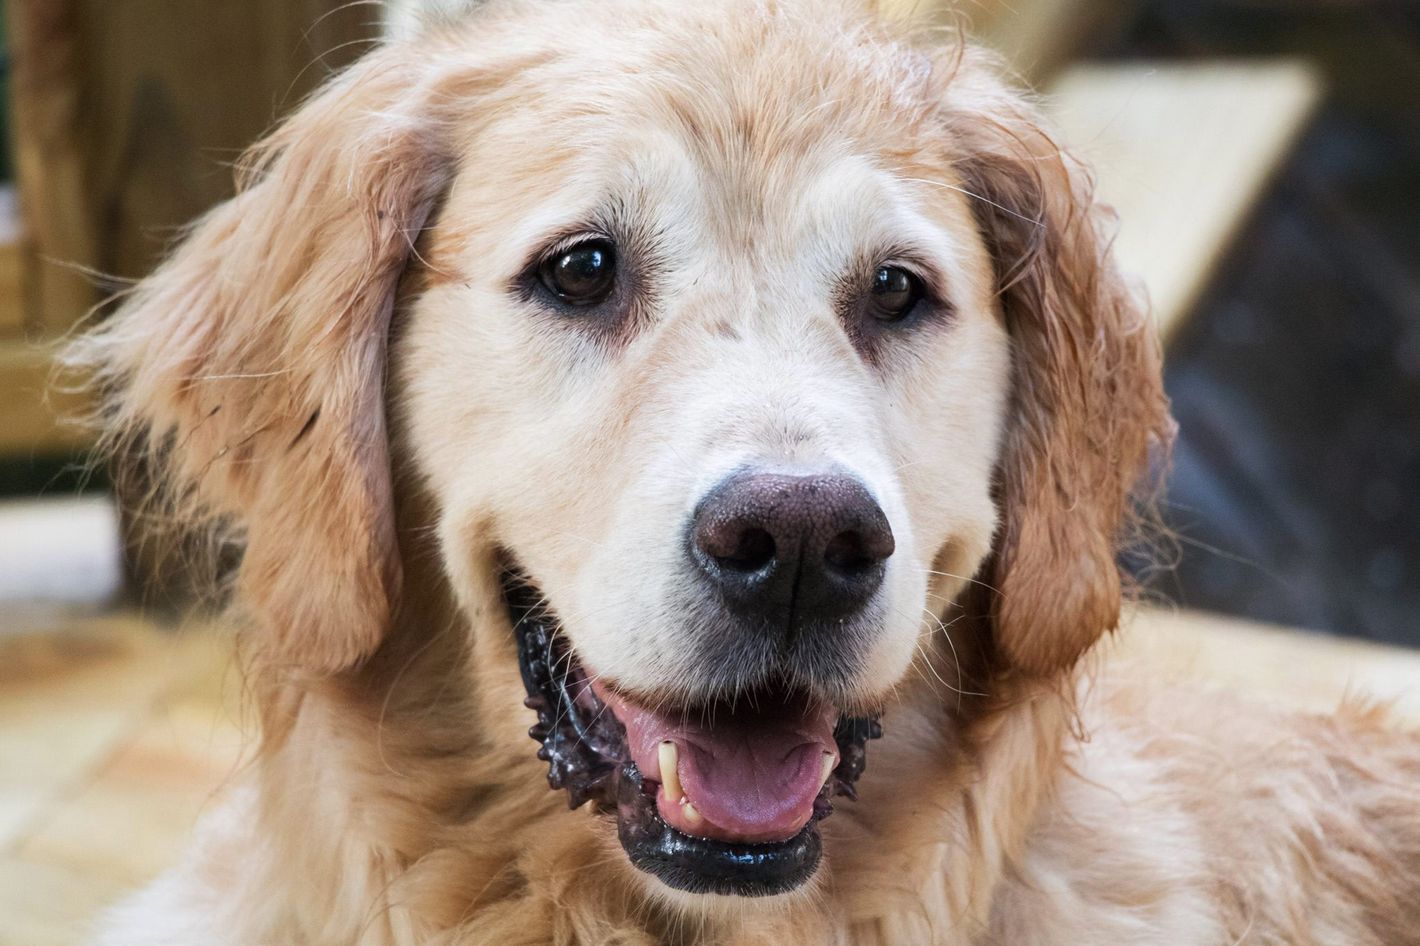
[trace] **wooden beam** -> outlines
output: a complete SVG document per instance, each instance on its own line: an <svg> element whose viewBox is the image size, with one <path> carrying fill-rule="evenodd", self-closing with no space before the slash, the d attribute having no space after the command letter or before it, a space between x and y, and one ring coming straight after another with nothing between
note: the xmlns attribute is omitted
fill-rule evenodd
<svg viewBox="0 0 1420 946"><path fill-rule="evenodd" d="M1070 69L1050 90L1051 111L1066 145L1096 168L1100 197L1117 210L1120 222L1115 249L1121 268L1145 287L1165 342L1184 321L1273 176L1291 152L1320 97L1321 85L1316 73L1302 61L1284 60L1169 64L1086 65Z"/></svg>
<svg viewBox="0 0 1420 946"><path fill-rule="evenodd" d="M0 343L0 455L60 455L82 450L92 439L77 421L90 403L84 395L54 387L54 349L20 342Z"/></svg>
<svg viewBox="0 0 1420 946"><path fill-rule="evenodd" d="M0 341L22 339L26 330L22 274L24 257L17 198L14 187L0 185Z"/></svg>
<svg viewBox="0 0 1420 946"><path fill-rule="evenodd" d="M876 7L890 16L945 27L966 35L1000 53L1012 71L1030 83L1037 85L1049 79L1087 47L1105 45L1135 12L1131 4L1100 0L974 0L964 3L941 0L876 0ZM448 0L394 0L393 11L399 14L412 7L433 7Z"/></svg>
<svg viewBox="0 0 1420 946"><path fill-rule="evenodd" d="M1420 725L1420 653L1361 640L1267 624L1214 613L1141 606L1126 621L1117 638L1100 648L1109 655L1109 663L1128 673L1126 660L1154 678L1214 686L1300 712L1331 714L1346 700L1363 699L1388 708L1391 716L1410 725Z"/></svg>

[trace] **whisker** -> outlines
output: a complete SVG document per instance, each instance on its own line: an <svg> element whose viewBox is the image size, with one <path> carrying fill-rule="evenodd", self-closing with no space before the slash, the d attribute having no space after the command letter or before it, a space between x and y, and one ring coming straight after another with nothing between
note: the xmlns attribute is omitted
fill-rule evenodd
<svg viewBox="0 0 1420 946"><path fill-rule="evenodd" d="M905 180L939 187L960 193L968 197L982 202L1002 212L1019 219L1042 231L1046 227L1043 220L1029 217L1002 205L984 196L972 192L964 188L941 181L937 181L929 179L909 177Z"/></svg>

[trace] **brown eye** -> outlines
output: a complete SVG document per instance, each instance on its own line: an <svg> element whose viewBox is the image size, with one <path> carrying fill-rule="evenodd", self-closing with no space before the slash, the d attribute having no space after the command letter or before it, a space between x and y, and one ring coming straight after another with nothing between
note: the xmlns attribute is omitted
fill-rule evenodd
<svg viewBox="0 0 1420 946"><path fill-rule="evenodd" d="M898 321L908 316L925 294L919 278L903 268L892 266L881 266L874 272L869 309L875 318L888 322Z"/></svg>
<svg viewBox="0 0 1420 946"><path fill-rule="evenodd" d="M561 251L548 258L540 265L539 276L544 287L562 302L576 306L589 306L602 302L611 294L615 280L616 259L613 245L607 240L589 240Z"/></svg>

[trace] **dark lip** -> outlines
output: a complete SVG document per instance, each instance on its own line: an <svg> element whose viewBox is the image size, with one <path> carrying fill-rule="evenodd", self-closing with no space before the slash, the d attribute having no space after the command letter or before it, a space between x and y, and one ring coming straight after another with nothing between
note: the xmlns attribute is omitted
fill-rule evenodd
<svg viewBox="0 0 1420 946"><path fill-rule="evenodd" d="M796 835L779 843L735 844L690 836L667 824L656 811L655 783L645 780L630 757L622 726L611 711L585 714L577 699L579 672L552 613L535 587L518 568L508 567L500 581L518 649L520 670L527 694L525 705L537 712L538 721L528 732L540 745L536 755L549 765L548 783L555 790L566 790L571 809L590 802L600 812L617 818L618 837L631 863L674 889L686 892L755 897L781 894L794 890L813 877L821 861L822 845L817 823L832 813L831 795L856 799L856 783L866 764L866 742L881 735L881 726L874 717L841 718L834 732L841 760L815 804L812 820Z"/></svg>
<svg viewBox="0 0 1420 946"><path fill-rule="evenodd" d="M812 820L795 836L780 842L752 844L733 844L688 835L667 824L657 813L653 787L649 792L634 763L627 762L618 780L617 835L632 864L673 888L684 892L753 897L770 896L790 892L809 880L817 870L822 856L822 842L816 824L832 810L825 799L818 800Z"/></svg>

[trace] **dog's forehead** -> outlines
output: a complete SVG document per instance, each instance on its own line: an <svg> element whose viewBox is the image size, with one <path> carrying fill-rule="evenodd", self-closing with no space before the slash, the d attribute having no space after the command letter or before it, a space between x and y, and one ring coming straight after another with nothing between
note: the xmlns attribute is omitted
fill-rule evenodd
<svg viewBox="0 0 1420 946"><path fill-rule="evenodd" d="M642 49L616 45L567 48L518 77L503 91L503 104L480 117L449 204L447 244L459 245L458 228L496 226L508 266L519 263L513 256L616 211L662 239L709 259L716 249L758 263L802 263L805 252L819 255L828 269L870 243L886 249L928 229L933 220L949 232L967 219L934 119L939 79L923 54L886 40L870 41L796 23L770 23L758 44L730 40L735 31L709 32L693 44L669 39ZM909 186L945 181L947 189Z"/></svg>
<svg viewBox="0 0 1420 946"><path fill-rule="evenodd" d="M530 237L576 225L602 202L663 203L665 216L693 218L736 244L759 239L768 247L783 247L816 222L804 206L843 217L883 209L882 173L941 160L934 119L943 79L925 53L825 5L725 2L709 10L687 10L653 28L605 29L606 17L596 17L585 31L555 31L535 63L500 82L493 102L470 102L470 142L451 205L487 218L502 203L518 203L514 228ZM630 3L643 19L660 17L646 4ZM471 32L470 44L489 41Z"/></svg>

